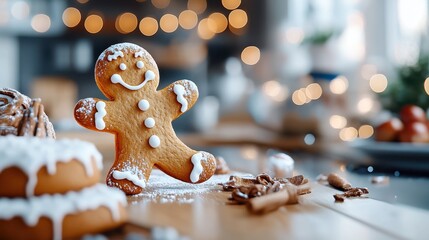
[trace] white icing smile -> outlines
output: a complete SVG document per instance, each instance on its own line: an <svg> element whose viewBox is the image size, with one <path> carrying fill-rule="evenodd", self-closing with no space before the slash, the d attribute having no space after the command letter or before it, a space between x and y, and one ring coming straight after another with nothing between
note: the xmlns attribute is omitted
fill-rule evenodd
<svg viewBox="0 0 429 240"><path fill-rule="evenodd" d="M153 71L149 70L147 70L145 74L145 80L141 83L139 85L133 86L126 83L119 74L113 74L111 77L111 82L114 84L120 83L122 86L130 90L138 90L142 88L147 82L155 79L155 74Z"/></svg>

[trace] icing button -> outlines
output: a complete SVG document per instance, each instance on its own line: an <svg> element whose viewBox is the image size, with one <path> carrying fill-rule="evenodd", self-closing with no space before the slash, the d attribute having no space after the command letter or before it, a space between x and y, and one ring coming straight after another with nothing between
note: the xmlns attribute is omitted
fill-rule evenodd
<svg viewBox="0 0 429 240"><path fill-rule="evenodd" d="M152 148L156 148L160 146L160 138L158 136L154 135L152 135L149 139L149 144Z"/></svg>
<svg viewBox="0 0 429 240"><path fill-rule="evenodd" d="M149 117L150 118L145 119L144 123L147 128L153 128L155 125L155 120L153 118Z"/></svg>
<svg viewBox="0 0 429 240"><path fill-rule="evenodd" d="M143 99L139 101L138 105L139 109L143 111L147 111L149 109L150 105L150 104L147 100Z"/></svg>

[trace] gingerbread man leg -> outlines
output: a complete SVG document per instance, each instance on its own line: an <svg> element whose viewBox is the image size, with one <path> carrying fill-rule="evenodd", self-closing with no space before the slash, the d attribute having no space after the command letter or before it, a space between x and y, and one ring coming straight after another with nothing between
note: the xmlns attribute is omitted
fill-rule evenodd
<svg viewBox="0 0 429 240"><path fill-rule="evenodd" d="M173 177L182 181L196 183L200 183L205 181L209 179L214 173L216 166L216 162L214 157L212 154L202 151L196 151L189 148L184 145L179 147L175 143L175 147L171 147L169 151L157 161L155 165L164 172L169 175ZM177 139L177 140L173 142L181 141ZM176 170L181 169L180 172Z"/></svg>
<svg viewBox="0 0 429 240"><path fill-rule="evenodd" d="M124 191L127 194L137 194L142 192L150 175L153 166L152 162L148 160L141 148L141 146L138 146L139 141L136 141L123 136L116 136L116 156L115 161L108 174L105 182L110 186L117 187Z"/></svg>

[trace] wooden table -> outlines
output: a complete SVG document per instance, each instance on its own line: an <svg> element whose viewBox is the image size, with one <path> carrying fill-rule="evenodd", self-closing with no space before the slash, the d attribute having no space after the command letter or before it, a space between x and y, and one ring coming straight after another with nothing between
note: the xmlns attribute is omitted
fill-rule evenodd
<svg viewBox="0 0 429 240"><path fill-rule="evenodd" d="M368 198L358 199L348 199L343 203L335 203L332 195L339 191L315 182L311 181L312 193L301 197L300 204L286 206L274 212L264 215L251 215L244 206L227 204L230 193L222 191L216 184L228 180L229 175L219 175L200 185L187 184L174 180L155 169L146 190L142 195L128 197L129 204L128 209L130 223L137 225L149 230L158 226L172 227L182 235L194 239L343 239L426 239L429 234L429 211L402 205L395 205L372 199L370 194ZM90 136L82 138L97 144L105 159L105 171L107 171L114 157L113 137L109 135L94 138ZM253 165L260 165L260 163L247 161L231 166Z"/></svg>
<svg viewBox="0 0 429 240"><path fill-rule="evenodd" d="M393 205L369 198L355 199L347 199L342 203L335 203L332 195L338 191L314 182L311 185L313 193L300 197L300 204L285 206L274 212L263 215L250 214L243 205L233 205L227 204L230 193L221 191L215 183L219 181L226 181L229 175L218 176L197 188L195 185L181 183L170 178L155 170L151 182L152 186L142 195L128 198L130 203L128 208L131 222L145 227L164 226L174 227L181 234L194 239L422 239L429 234L428 224L429 212L424 210L402 206ZM177 193L174 189L178 189Z"/></svg>

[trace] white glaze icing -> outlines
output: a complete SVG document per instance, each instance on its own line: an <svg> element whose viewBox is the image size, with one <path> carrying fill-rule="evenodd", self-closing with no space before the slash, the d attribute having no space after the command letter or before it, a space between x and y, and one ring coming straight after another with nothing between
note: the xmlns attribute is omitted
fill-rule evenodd
<svg viewBox="0 0 429 240"><path fill-rule="evenodd" d="M152 148L156 148L159 147L161 142L160 143L160 138L156 135L152 135L149 139L149 144Z"/></svg>
<svg viewBox="0 0 429 240"><path fill-rule="evenodd" d="M143 51L137 51L139 52L135 52L134 56L135 58L139 57L143 57L143 53L144 55Z"/></svg>
<svg viewBox="0 0 429 240"><path fill-rule="evenodd" d="M45 138L19 137L8 135L0 138L0 172L9 167L16 167L22 170L28 176L28 180L26 186L26 196L34 196L34 189L37 184L37 173L41 168L46 166L49 174L56 174L56 164L59 162L68 162L74 159L78 161L83 165L88 176L93 176L92 157L96 162L97 166L101 171L102 165L102 157L96 148L92 143L85 142L78 140L66 140L68 139L57 140Z"/></svg>
<svg viewBox="0 0 429 240"><path fill-rule="evenodd" d="M202 161L207 161L207 157L206 157L204 152L198 152L191 157L191 161L193 165L193 168L190 175L190 180L194 183L198 182L201 174L203 172L203 168L201 162Z"/></svg>
<svg viewBox="0 0 429 240"><path fill-rule="evenodd" d="M111 77L111 82L114 84L120 83L122 86L130 90L138 90L142 88L147 82L155 79L155 75L153 71L149 70L145 72L145 80L141 83L139 85L133 86L126 83L119 74L113 74Z"/></svg>
<svg viewBox="0 0 429 240"><path fill-rule="evenodd" d="M188 108L188 102L185 97L186 92L184 87L183 86L179 84L175 84L173 88L174 93L178 96L177 97L176 99L181 105L181 112L185 112Z"/></svg>
<svg viewBox="0 0 429 240"><path fill-rule="evenodd" d="M147 100L143 99L139 101L138 105L139 109L143 111L147 111L149 109L150 105L150 104Z"/></svg>
<svg viewBox="0 0 429 240"><path fill-rule="evenodd" d="M53 227L53 239L62 239L62 226L64 217L68 215L95 209L102 207L107 207L110 211L113 221L120 221L119 204L126 206L127 202L125 194L118 189L108 187L103 184L97 184L91 187L86 188L78 192L71 191L63 195L59 194L48 195L48 194L36 197L31 197L26 199L20 198L0 198L0 219L8 220L14 217L21 217L28 226L35 226L41 217L46 217L52 221Z"/></svg>
<svg viewBox="0 0 429 240"><path fill-rule="evenodd" d="M153 128L155 125L155 120L153 118L149 117L150 118L146 118L144 122L145 126L148 128Z"/></svg>
<svg viewBox="0 0 429 240"><path fill-rule="evenodd" d="M98 130L102 130L105 129L105 123L103 118L105 117L107 113L105 109L106 105L106 103L102 101L98 101L96 104L96 110L97 112L95 114L95 125Z"/></svg>
<svg viewBox="0 0 429 240"><path fill-rule="evenodd" d="M142 61L138 61L136 64L136 66L140 69L142 69L144 67L144 63Z"/></svg>
<svg viewBox="0 0 429 240"><path fill-rule="evenodd" d="M117 51L113 51L111 55L108 55L107 60L110 61L115 60L119 57L124 57L124 53L121 51L119 50L115 50Z"/></svg>
<svg viewBox="0 0 429 240"><path fill-rule="evenodd" d="M123 71L127 69L127 67L125 63L121 63L119 66L119 68Z"/></svg>
<svg viewBox="0 0 429 240"><path fill-rule="evenodd" d="M103 60L105 57L106 53L110 52L121 51L125 54L132 53L136 54L136 52L140 52L142 53L142 57L144 57L149 61L152 66L156 67L157 65L156 63L149 53L148 53L141 47L135 44L126 42L124 43L114 44L101 53L99 57L98 56L98 60Z"/></svg>
<svg viewBox="0 0 429 240"><path fill-rule="evenodd" d="M145 188L146 185L144 180L140 179L137 175L130 171L122 171L114 170L112 174L113 178L118 179L116 180L121 180L125 179L132 182L133 184L142 188Z"/></svg>

